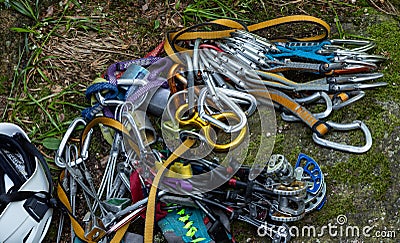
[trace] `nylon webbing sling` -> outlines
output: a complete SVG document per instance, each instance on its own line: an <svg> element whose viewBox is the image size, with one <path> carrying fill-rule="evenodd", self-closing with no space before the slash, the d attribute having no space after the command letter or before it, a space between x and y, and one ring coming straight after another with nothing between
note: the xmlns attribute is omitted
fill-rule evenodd
<svg viewBox="0 0 400 243"><path fill-rule="evenodd" d="M266 90L253 90L249 92L259 98L270 99L274 102L285 108L297 116L315 132L318 136L322 136L329 132L329 126L323 122L314 117L314 115L304 107L282 92L272 89Z"/></svg>
<svg viewBox="0 0 400 243"><path fill-rule="evenodd" d="M178 52L187 50L186 48L179 46L178 41L193 40L199 38L212 40L216 39L220 39L225 37L229 37L231 32L237 29L246 30L250 32L253 32L286 24L303 23L313 24L322 28L324 33L323 34L315 35L310 37L300 38L291 37L286 39L301 41L317 41L325 39L330 35L330 26L323 20L311 16L303 15L296 15L292 16L288 16L265 21L260 23L247 26L240 22L228 19L220 19L189 27L176 32L171 32L167 33L167 39L164 46L165 51L168 56ZM208 31L197 31L195 30L203 26L224 28L224 30Z"/></svg>
<svg viewBox="0 0 400 243"><path fill-rule="evenodd" d="M154 179L149 193L146 213L146 217L144 235L144 243L153 243L153 234L155 222L155 208L158 186L161 179L168 166L189 149L195 142L195 140L188 138L170 155L163 165L158 171Z"/></svg>

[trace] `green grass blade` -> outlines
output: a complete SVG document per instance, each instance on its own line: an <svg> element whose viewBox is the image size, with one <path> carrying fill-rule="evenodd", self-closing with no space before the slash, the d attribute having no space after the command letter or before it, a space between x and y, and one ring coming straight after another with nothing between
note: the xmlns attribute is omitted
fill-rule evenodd
<svg viewBox="0 0 400 243"><path fill-rule="evenodd" d="M32 33L36 34L38 33L34 30L26 28L15 27L11 27L13 28L10 28L10 30L15 32L22 33Z"/></svg>

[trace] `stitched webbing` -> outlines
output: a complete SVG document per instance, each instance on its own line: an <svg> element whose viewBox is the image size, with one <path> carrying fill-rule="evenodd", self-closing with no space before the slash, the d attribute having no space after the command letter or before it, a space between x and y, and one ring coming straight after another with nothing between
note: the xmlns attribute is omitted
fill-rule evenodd
<svg viewBox="0 0 400 243"><path fill-rule="evenodd" d="M155 208L158 186L159 182L167 168L173 161L179 157L191 147L195 142L195 140L189 138L182 143L168 158L163 165L158 171L154 179L149 193L146 214L145 228L144 235L144 243L153 243L153 233L155 222Z"/></svg>
<svg viewBox="0 0 400 243"><path fill-rule="evenodd" d="M251 91L250 93L256 96L265 98L269 99L287 109L297 116L315 132L317 132L319 136L326 134L329 130L329 126L323 122L314 117L314 115L304 107L299 104L295 101L283 93L279 91L271 89L268 89L269 92L265 91ZM268 95L266 95L269 94L269 98Z"/></svg>
<svg viewBox="0 0 400 243"><path fill-rule="evenodd" d="M328 37L330 33L330 26L325 21L311 16L303 15L293 15L295 16L290 16L278 18L247 26L237 21L226 19L220 19L189 27L176 32L171 32L167 34L167 40L164 46L167 55L171 55L177 52L188 50L180 46L175 42L185 40L194 40L198 38L207 39L220 39L224 37L229 37L232 31L238 29L247 30L251 32L291 23L301 23L301 22L314 24L321 27L325 32L322 34L304 38L289 38L299 41L317 41L322 40ZM194 31L198 28L204 26L217 26L225 28L225 30L209 31Z"/></svg>

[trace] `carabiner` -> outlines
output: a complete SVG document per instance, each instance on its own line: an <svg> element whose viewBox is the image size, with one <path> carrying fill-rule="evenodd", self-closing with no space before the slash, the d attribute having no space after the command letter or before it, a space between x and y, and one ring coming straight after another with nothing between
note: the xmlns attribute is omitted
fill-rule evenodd
<svg viewBox="0 0 400 243"><path fill-rule="evenodd" d="M227 77L238 86L242 88L245 88L245 84L242 80L242 79L237 76L235 72L233 72L230 70L226 69L225 65L222 65L224 64L220 62L218 63L216 59L212 60L209 60L209 62L216 72L217 72Z"/></svg>
<svg viewBox="0 0 400 243"><path fill-rule="evenodd" d="M58 167L62 168L66 167L65 163L67 162L63 160L63 155L65 151L67 144L68 140L69 140L71 135L76 128L80 123L86 126L86 122L83 118L79 117L72 121L64 135L63 139L62 139L59 147L55 155L55 163ZM80 157L75 160L74 161L70 166L72 167L79 164L83 162L83 158ZM82 146L87 149L89 143L85 140L83 144L86 146ZM87 156L86 152L88 150L84 151L82 149L81 153L83 152L83 157Z"/></svg>
<svg viewBox="0 0 400 243"><path fill-rule="evenodd" d="M231 34L234 38L235 36L239 37L242 37L248 40L249 42L254 43L260 46L260 47L264 47L267 51L278 52L279 52L279 49L275 45L265 38L247 31L241 30L236 30L236 31L231 33Z"/></svg>
<svg viewBox="0 0 400 243"><path fill-rule="evenodd" d="M222 92L219 93L221 103L225 103L238 117L239 118L239 122L237 124L233 125L228 125L206 113L204 108L206 100L207 94L209 91L206 86L200 92L198 100L198 113L201 119L202 119L209 122L222 129L226 132L229 133L237 132L241 130L246 126L247 122L247 118L245 114L240 108L237 104L236 104L226 95Z"/></svg>
<svg viewBox="0 0 400 243"><path fill-rule="evenodd" d="M364 52L368 51L376 46L376 44L375 43L371 41L361 40L354 40L336 39L332 39L334 40L330 40L331 44L330 46L326 45L326 47L329 47L325 49L332 49L332 47L336 48L340 50L349 50L353 52ZM338 45L353 45L360 46L352 49L350 49L346 48Z"/></svg>
<svg viewBox="0 0 400 243"><path fill-rule="evenodd" d="M124 103L125 102L117 99L114 99L108 100L103 96L102 96L101 92L97 92L96 94L95 92L95 97L99 104L103 106L116 106L120 105Z"/></svg>
<svg viewBox="0 0 400 243"><path fill-rule="evenodd" d="M366 141L365 145L360 147L358 146L349 145L330 141L322 138L315 132L314 132L312 136L314 141L315 142L320 145L330 148L342 151L354 153L362 153L366 152L371 148L372 144L372 137L370 132L367 126L361 121L356 120L351 123L347 124L341 124L330 121L325 122L331 129L341 131L347 131L351 130L360 129L364 132L365 140Z"/></svg>
<svg viewBox="0 0 400 243"><path fill-rule="evenodd" d="M331 60L334 62L338 62L342 61L346 59L350 59L367 62L372 63L379 63L387 60L386 56L369 54L362 52L353 52L344 50L340 50L335 52L335 57Z"/></svg>
<svg viewBox="0 0 400 243"><path fill-rule="evenodd" d="M250 116L253 114L257 107L257 102L256 98L252 95L248 93L242 92L235 90L223 88L216 88L217 91L222 92L226 95L233 100L233 102L237 104L241 104L246 103L242 101L247 101L246 104L249 104L249 108L245 111L243 112L247 115L245 116Z"/></svg>
<svg viewBox="0 0 400 243"><path fill-rule="evenodd" d="M355 83L360 82L369 81L381 78L384 76L382 73L361 73L357 74L354 74L342 75L335 77L328 77L326 78L329 84L330 83L340 84L343 83Z"/></svg>
<svg viewBox="0 0 400 243"><path fill-rule="evenodd" d="M350 91L366 89L370 89L375 88L382 87L387 85L387 83L383 82L379 82L375 83L367 84L362 84L358 83L352 84L332 85L330 86L331 90L335 92L342 91Z"/></svg>
<svg viewBox="0 0 400 243"><path fill-rule="evenodd" d="M329 116L333 109L331 98L330 99L329 95L324 92L318 92L307 97L295 99L296 102L302 104L308 104L313 102L322 98L325 102L326 106L326 110L323 112L313 114L314 118L320 119L325 118ZM284 112L280 115L284 121L292 122L297 121L302 121L298 117L293 115L289 115Z"/></svg>
<svg viewBox="0 0 400 243"><path fill-rule="evenodd" d="M127 124L128 122L127 128L129 129L129 127L128 125L130 125L130 129L132 130L135 140L136 139L140 152L140 156L147 153L147 147L142 137L142 135L136 122L132 116L133 115L129 112L123 112L121 117L127 119Z"/></svg>
<svg viewBox="0 0 400 243"><path fill-rule="evenodd" d="M343 69L333 70L334 71L330 74L347 74L365 72L369 72L377 69L377 65L376 64L363 61L354 60L350 59L345 59L340 62L342 62L346 64Z"/></svg>
<svg viewBox="0 0 400 243"><path fill-rule="evenodd" d="M332 101L333 107L332 105L333 110L337 110L342 108L355 102L359 100L365 96L365 92L363 91L352 91L350 92L344 92L336 94L333 96Z"/></svg>

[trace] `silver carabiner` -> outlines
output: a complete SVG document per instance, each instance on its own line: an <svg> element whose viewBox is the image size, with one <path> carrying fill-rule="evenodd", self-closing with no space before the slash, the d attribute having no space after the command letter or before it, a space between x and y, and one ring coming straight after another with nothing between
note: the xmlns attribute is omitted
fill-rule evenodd
<svg viewBox="0 0 400 243"><path fill-rule="evenodd" d="M330 40L330 44L323 45L321 49L316 52L319 54L325 54L336 53L341 51L354 52L352 53L359 52L365 52L375 47L375 43L371 41L359 40L350 40L336 39L332 39L334 40ZM341 46L342 45L348 45L359 46L352 49Z"/></svg>
<svg viewBox="0 0 400 243"><path fill-rule="evenodd" d="M236 75L235 71L229 70L226 65L227 60L225 59L218 58L212 54L212 50L209 50L205 49L204 51L200 53L200 57L202 57L202 60L207 60L208 57L208 63L210 64L210 68L213 68L215 72L217 72L224 75L230 79L233 82L240 87L243 88L245 87L245 83ZM204 54L205 56L201 55Z"/></svg>
<svg viewBox="0 0 400 243"><path fill-rule="evenodd" d="M361 121L356 120L351 123L347 124L341 124L330 121L325 122L331 129L341 131L346 131L358 129L362 130L364 134L366 142L364 146L356 146L350 145L334 142L321 138L317 133L313 133L313 138L314 142L320 145L330 148L342 151L354 153L362 153L366 152L371 148L372 144L372 137L370 132L367 126Z"/></svg>
<svg viewBox="0 0 400 243"><path fill-rule="evenodd" d="M63 158L63 154L64 154L66 149L67 143L71 135L76 128L79 124L84 124L82 125L86 126L86 122L83 118L79 117L72 121L64 135L59 147L55 155L55 163L58 167L62 168L66 167L65 163L66 163ZM74 166L83 162L83 158L76 158L72 164L71 162L71 166ZM84 144L87 149L88 143L85 139ZM84 153L84 158L86 156L85 151L81 151ZM90 137L91 132L89 132L89 137ZM91 139L90 138L86 138L89 139Z"/></svg>
<svg viewBox="0 0 400 243"><path fill-rule="evenodd" d="M381 78L385 75L381 73L357 73L359 74L341 75L337 77L328 77L329 82L333 83L353 83L369 81Z"/></svg>
<svg viewBox="0 0 400 243"><path fill-rule="evenodd" d="M147 151L147 149L144 143L144 141L137 125L136 122L132 116L130 112L123 112L121 117L127 119L127 122L130 126L130 128L133 132L134 138L136 141L140 151L140 154L145 154ZM125 124L125 122L122 123Z"/></svg>
<svg viewBox="0 0 400 243"><path fill-rule="evenodd" d="M377 65L376 64L363 61L354 60L350 59L344 59L343 62L347 64L349 66L353 64L354 65L362 67L365 66L363 67L368 67L373 70L377 69ZM347 69L346 66L345 69ZM354 66L353 68L355 68Z"/></svg>
<svg viewBox="0 0 400 243"><path fill-rule="evenodd" d="M117 106L124 103L124 101L116 100L118 99L107 100L102 96L101 92L97 92L95 95L96 100L103 106Z"/></svg>
<svg viewBox="0 0 400 243"><path fill-rule="evenodd" d="M280 52L280 51L275 45L265 38L255 34L242 30L236 30L236 31L231 33L231 35L235 37L235 36L244 37L249 40L249 41L254 42L265 48L267 51Z"/></svg>
<svg viewBox="0 0 400 243"><path fill-rule="evenodd" d="M230 98L237 104L242 103L244 103L243 100L248 102L245 102L250 105L248 109L245 111L244 112L246 116L251 116L255 111L257 107L257 102L256 98L252 95L251 94L242 92L235 90L223 88L216 88L217 91L222 92Z"/></svg>
<svg viewBox="0 0 400 243"><path fill-rule="evenodd" d="M323 92L317 92L312 95L308 96L309 97L295 99L296 102L302 104L308 104L313 102L322 98L325 102L326 106L326 110L323 112L313 114L314 118L320 119L328 117L331 113L333 109L333 107L331 99L327 93ZM300 121L300 117L299 119L298 117L293 115L289 115L284 112L282 112L281 116L284 121L292 122L296 121Z"/></svg>
<svg viewBox="0 0 400 243"><path fill-rule="evenodd" d="M337 110L342 108L355 102L359 100L365 96L365 92L360 90L361 91L355 91L349 92L350 94L345 93L348 97L351 95L356 94L350 98L346 100L344 100L338 95L333 97L332 104L334 105L332 106L333 110Z"/></svg>
<svg viewBox="0 0 400 243"><path fill-rule="evenodd" d="M384 56L380 55L375 55L369 54L362 52L355 52L344 50L340 50L335 52L335 56L332 61L334 62L338 62L342 61L346 59L350 59L367 62L372 63L379 63L387 60L388 59Z"/></svg>
<svg viewBox="0 0 400 243"><path fill-rule="evenodd" d="M236 104L226 95L222 92L219 93L221 103L225 103L231 110L234 113L238 116L239 120L238 124L232 125L228 125L223 122L216 119L206 113L204 108L206 104L206 100L207 94L209 90L205 86L200 92L198 100L198 113L201 119L202 119L209 122L222 129L226 132L229 133L239 132L240 131L246 126L247 122L247 117L237 104Z"/></svg>

